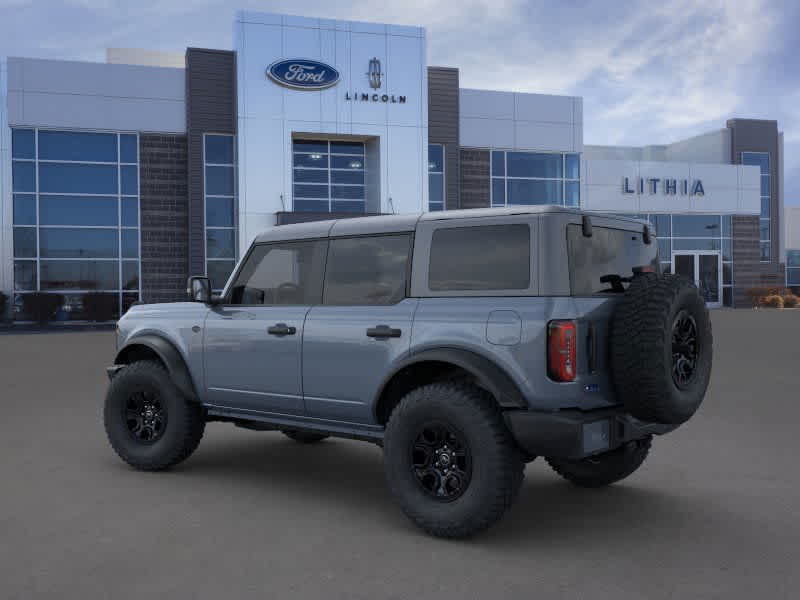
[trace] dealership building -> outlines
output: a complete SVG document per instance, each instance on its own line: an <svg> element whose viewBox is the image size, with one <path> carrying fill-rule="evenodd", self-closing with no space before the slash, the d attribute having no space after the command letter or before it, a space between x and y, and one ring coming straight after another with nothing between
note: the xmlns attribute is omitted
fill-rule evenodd
<svg viewBox="0 0 800 600"><path fill-rule="evenodd" d="M114 294L121 312L134 301L159 302L184 298L187 275L207 273L218 290L254 237L266 229L293 222L368 214L392 214L498 206L549 204L649 218L656 229L663 268L695 278L710 306L750 306L746 291L757 286L784 287L788 271L783 211L783 138L776 121L731 118L723 128L670 144L639 147L591 146L583 143L583 98L460 88L458 68L428 66L425 28L242 12L235 19L233 51L190 48L179 54L134 50L109 50L105 64L7 57L0 64L0 290L11 297L15 318L24 319L23 296L40 290L64 295L59 320L82 320L84 294L94 292Z"/></svg>

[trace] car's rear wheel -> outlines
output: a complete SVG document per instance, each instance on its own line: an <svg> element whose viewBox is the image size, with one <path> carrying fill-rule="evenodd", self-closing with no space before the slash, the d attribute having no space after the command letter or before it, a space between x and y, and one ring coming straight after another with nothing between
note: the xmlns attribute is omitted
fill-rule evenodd
<svg viewBox="0 0 800 600"><path fill-rule="evenodd" d="M316 433L308 431L296 430L290 430L282 430L282 433L289 438L297 442L304 444L310 444L317 443L329 437L328 435Z"/></svg>
<svg viewBox="0 0 800 600"><path fill-rule="evenodd" d="M164 366L154 361L137 361L118 371L110 383L104 406L104 424L108 439L115 452L126 462L137 469L151 471L166 469L188 458L198 446L204 432L205 422L202 407L198 404L188 401L172 382Z"/></svg>
<svg viewBox="0 0 800 600"><path fill-rule="evenodd" d="M626 478L637 470L643 463L649 452L652 438L649 436L642 439L629 442L612 451L578 460L566 460L547 458L547 462L556 473L577 486L593 488L606 486Z"/></svg>
<svg viewBox="0 0 800 600"><path fill-rule="evenodd" d="M519 490L523 477L524 463L493 399L484 391L469 384L444 382L419 387L405 396L391 414L384 439L386 479L393 495L403 510L420 528L435 536L454 538L469 536L488 527L498 520L511 505Z"/></svg>

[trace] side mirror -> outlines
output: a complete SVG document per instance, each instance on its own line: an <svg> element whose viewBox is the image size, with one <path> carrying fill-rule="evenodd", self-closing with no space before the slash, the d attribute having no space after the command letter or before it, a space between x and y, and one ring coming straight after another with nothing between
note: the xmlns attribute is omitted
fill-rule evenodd
<svg viewBox="0 0 800 600"><path fill-rule="evenodd" d="M209 278L204 276L193 276L188 278L187 289L187 293L190 301L206 303L206 304L210 303L212 298L210 282Z"/></svg>

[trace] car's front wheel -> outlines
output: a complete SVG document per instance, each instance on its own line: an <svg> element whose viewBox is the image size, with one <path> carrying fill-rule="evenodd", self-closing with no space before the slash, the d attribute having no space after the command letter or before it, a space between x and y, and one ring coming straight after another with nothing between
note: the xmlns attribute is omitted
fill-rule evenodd
<svg viewBox="0 0 800 600"><path fill-rule="evenodd" d="M500 411L488 393L470 384L442 382L417 388L405 396L391 414L384 438L386 478L391 491L405 513L422 529L435 536L455 538L468 536L489 527L510 507L520 488L523 477L524 464L519 452L503 422Z"/></svg>
<svg viewBox="0 0 800 600"><path fill-rule="evenodd" d="M120 370L112 379L106 397L104 409L104 423L108 439L115 452L126 462L137 469L151 471L166 469L188 458L198 446L204 432L205 422L201 405L187 401L172 382L164 366L156 361L137 361Z"/></svg>

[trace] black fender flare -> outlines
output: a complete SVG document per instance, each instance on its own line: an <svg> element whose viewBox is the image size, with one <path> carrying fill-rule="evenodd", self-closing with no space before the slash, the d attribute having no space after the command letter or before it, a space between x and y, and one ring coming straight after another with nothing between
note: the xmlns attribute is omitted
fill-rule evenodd
<svg viewBox="0 0 800 600"><path fill-rule="evenodd" d="M426 350L412 354L394 365L394 369L382 382L373 400L373 411L377 406L387 386L398 373L404 369L415 364L426 362L440 362L452 364L466 371L475 377L478 383L492 394L501 408L528 408L528 403L516 384L506 372L489 359L474 352L458 348L443 347Z"/></svg>
<svg viewBox="0 0 800 600"><path fill-rule="evenodd" d="M172 381L186 398L191 401L199 401L188 367L181 354L172 342L160 336L152 334L146 334L129 339L117 353L114 363L115 365L128 364L127 356L135 346L142 346L156 353L165 366Z"/></svg>

